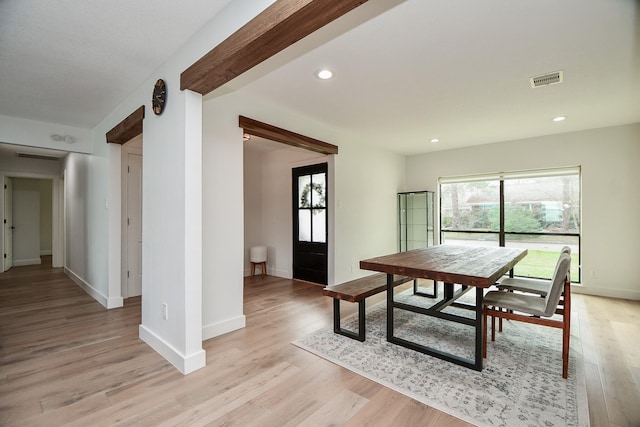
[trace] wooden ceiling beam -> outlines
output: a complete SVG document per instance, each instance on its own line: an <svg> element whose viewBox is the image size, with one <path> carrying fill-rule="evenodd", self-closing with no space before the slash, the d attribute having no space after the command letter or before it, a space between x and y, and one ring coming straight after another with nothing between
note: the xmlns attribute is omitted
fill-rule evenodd
<svg viewBox="0 0 640 427"><path fill-rule="evenodd" d="M106 143L124 144L143 132L143 121L145 113L145 107L144 104L106 133Z"/></svg>
<svg viewBox="0 0 640 427"><path fill-rule="evenodd" d="M273 4L258 15L181 73L180 90L188 89L205 95L219 87L322 27L344 15L368 0L276 0Z"/></svg>
<svg viewBox="0 0 640 427"><path fill-rule="evenodd" d="M245 133L292 146L302 148L323 154L338 154L338 147L334 145L309 137L249 118L243 116L239 116L239 126L243 129Z"/></svg>

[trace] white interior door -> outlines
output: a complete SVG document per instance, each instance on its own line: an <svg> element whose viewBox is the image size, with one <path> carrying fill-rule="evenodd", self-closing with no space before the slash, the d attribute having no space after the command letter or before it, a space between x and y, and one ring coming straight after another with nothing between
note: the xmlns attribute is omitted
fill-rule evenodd
<svg viewBox="0 0 640 427"><path fill-rule="evenodd" d="M12 216L13 208L13 191L12 179L5 176L4 181L4 228L3 232L4 236L4 256L3 271L6 271L12 267L13 263L13 214Z"/></svg>
<svg viewBox="0 0 640 427"><path fill-rule="evenodd" d="M127 297L129 297L141 295L142 287L142 176L142 156L138 154L128 153L127 160L127 212Z"/></svg>

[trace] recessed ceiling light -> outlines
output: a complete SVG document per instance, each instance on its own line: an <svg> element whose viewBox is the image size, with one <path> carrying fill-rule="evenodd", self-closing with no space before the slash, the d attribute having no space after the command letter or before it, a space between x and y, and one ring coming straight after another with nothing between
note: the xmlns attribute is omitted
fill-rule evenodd
<svg viewBox="0 0 640 427"><path fill-rule="evenodd" d="M555 122L560 122L565 120L566 118L566 116L558 116L552 119Z"/></svg>
<svg viewBox="0 0 640 427"><path fill-rule="evenodd" d="M327 69L325 69L318 71L316 74L317 77L323 80L325 80L329 79L333 77L333 73L332 71Z"/></svg>
<svg viewBox="0 0 640 427"><path fill-rule="evenodd" d="M434 138L429 141L432 143L436 143L440 141L438 138Z"/></svg>

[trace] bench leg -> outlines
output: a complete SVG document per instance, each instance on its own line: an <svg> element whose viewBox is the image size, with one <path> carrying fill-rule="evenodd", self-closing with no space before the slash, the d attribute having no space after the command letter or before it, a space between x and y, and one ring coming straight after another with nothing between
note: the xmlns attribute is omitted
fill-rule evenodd
<svg viewBox="0 0 640 427"><path fill-rule="evenodd" d="M365 301L364 299L358 302L358 333L353 332L342 328L340 324L341 319L340 312L340 300L336 298L333 299L334 323L334 333L335 333L363 342L361 341L365 341L365 332L366 328L365 321Z"/></svg>

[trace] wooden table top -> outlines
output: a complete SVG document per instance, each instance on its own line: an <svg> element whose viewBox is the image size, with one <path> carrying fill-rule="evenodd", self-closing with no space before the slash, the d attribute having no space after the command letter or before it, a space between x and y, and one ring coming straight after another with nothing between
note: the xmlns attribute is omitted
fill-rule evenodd
<svg viewBox="0 0 640 427"><path fill-rule="evenodd" d="M360 261L360 268L390 274L404 275L414 278L423 278L450 283L486 288L493 285L522 259L528 254L527 249L498 247L481 247L441 245L378 257Z"/></svg>

